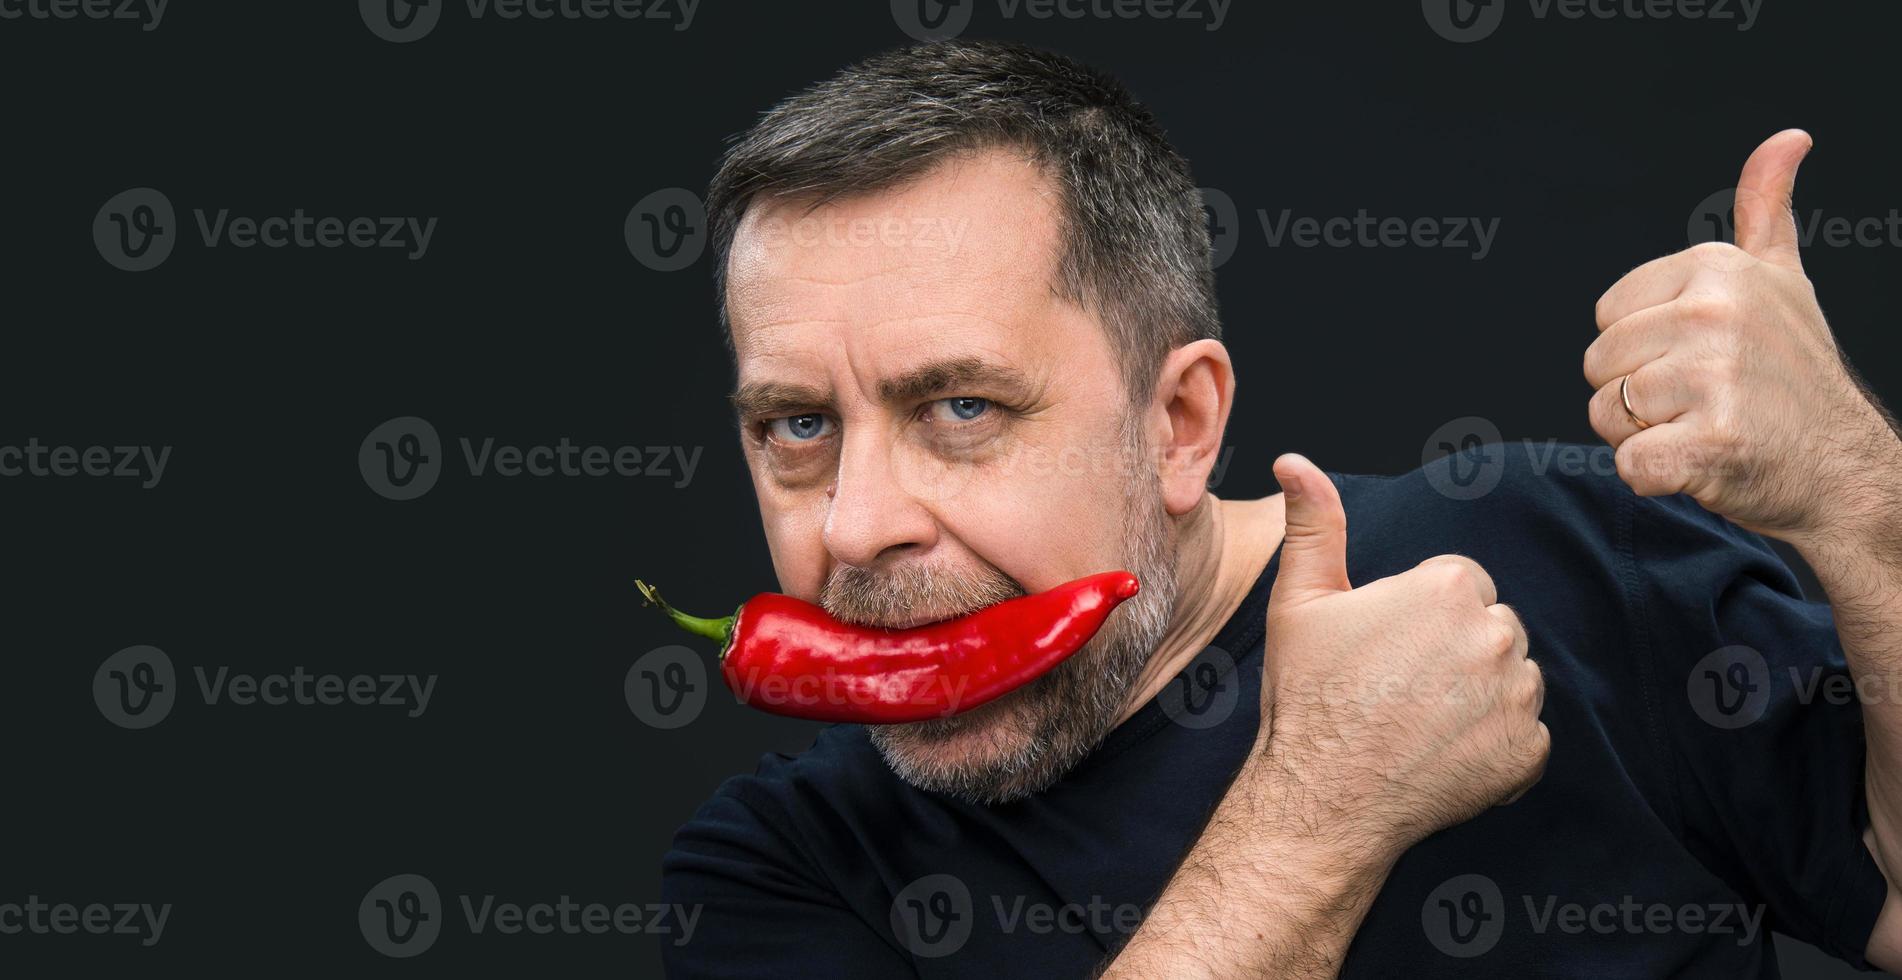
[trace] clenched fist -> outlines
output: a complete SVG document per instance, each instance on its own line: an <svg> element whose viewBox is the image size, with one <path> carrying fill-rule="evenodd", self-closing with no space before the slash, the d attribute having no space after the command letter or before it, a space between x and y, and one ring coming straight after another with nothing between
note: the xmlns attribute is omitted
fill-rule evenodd
<svg viewBox="0 0 1902 980"><path fill-rule="evenodd" d="M1539 717L1545 695L1540 669L1528 657L1528 636L1516 613L1498 601L1493 580L1478 564L1460 555L1438 555L1405 572L1354 588L1346 572L1346 518L1337 489L1321 471L1300 455L1278 457L1274 469L1286 496L1287 528L1267 615L1263 723L1256 749L1280 771L1361 830L1404 848L1435 831L1464 821L1494 805L1514 799L1542 776L1551 736Z"/></svg>
<svg viewBox="0 0 1902 980"><path fill-rule="evenodd" d="M1897 436L1841 356L1800 260L1792 200L1796 172L1812 141L1802 130L1785 130L1760 145L1743 167L1733 208L1737 244L1708 243L1644 264L1617 281L1596 304L1596 322L1601 333L1584 354L1584 376L1597 389L1588 406L1592 427L1613 447L1620 477L1639 495L1687 493L1707 509L1747 529L1792 541L1854 526L1867 499L1870 461L1897 456Z"/></svg>

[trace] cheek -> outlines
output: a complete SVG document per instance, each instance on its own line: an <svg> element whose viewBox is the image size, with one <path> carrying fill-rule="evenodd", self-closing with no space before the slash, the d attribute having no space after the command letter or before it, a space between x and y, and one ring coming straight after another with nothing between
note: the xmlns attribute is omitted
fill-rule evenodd
<svg viewBox="0 0 1902 980"><path fill-rule="evenodd" d="M826 501L823 491L789 490L755 474L753 482L760 509L762 527L781 592L814 601L825 579L827 563L823 533Z"/></svg>
<svg viewBox="0 0 1902 980"><path fill-rule="evenodd" d="M1019 451L1008 465L988 473L980 491L966 495L941 515L947 526L970 548L1034 593L1115 566L1124 552L1123 529L1131 463L1123 461L1110 445L1082 445L1072 442L1066 450L1056 444Z"/></svg>

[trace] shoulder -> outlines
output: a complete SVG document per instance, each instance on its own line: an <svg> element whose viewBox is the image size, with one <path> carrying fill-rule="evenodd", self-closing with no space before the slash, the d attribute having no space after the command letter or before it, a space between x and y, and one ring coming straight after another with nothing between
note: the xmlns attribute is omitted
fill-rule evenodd
<svg viewBox="0 0 1902 980"><path fill-rule="evenodd" d="M1341 490L1349 524L1350 558L1356 547L1408 551L1392 558L1412 561L1378 572L1386 575L1439 552L1486 555L1520 569L1583 564L1601 569L1608 578L1642 574L1637 563L1696 552L1729 554L1736 562L1761 563L1773 570L1782 565L1764 540L1707 511L1686 495L1638 497L1617 474L1614 451L1608 445L1523 439L1427 447L1444 454L1409 471L1392 475L1329 473Z"/></svg>
<svg viewBox="0 0 1902 980"><path fill-rule="evenodd" d="M1561 513L1582 515L1600 513L1617 504L1622 483L1617 477L1611 447L1556 441L1515 440L1456 446L1449 444L1436 448L1440 454L1415 469L1394 475L1330 474L1342 489L1345 501L1377 509L1404 509L1444 518L1497 520L1514 517L1549 517Z"/></svg>
<svg viewBox="0 0 1902 980"><path fill-rule="evenodd" d="M1342 490L1351 521L1354 503L1373 509L1405 509L1457 520L1477 520L1495 524L1517 518L1535 523L1570 518L1582 525L1604 527L1621 516L1642 525L1675 525L1753 545L1762 540L1707 511L1683 494L1640 498L1618 476L1613 448L1604 444L1589 445L1565 441L1524 439L1439 447L1443 454L1408 472L1395 475L1330 473Z"/></svg>

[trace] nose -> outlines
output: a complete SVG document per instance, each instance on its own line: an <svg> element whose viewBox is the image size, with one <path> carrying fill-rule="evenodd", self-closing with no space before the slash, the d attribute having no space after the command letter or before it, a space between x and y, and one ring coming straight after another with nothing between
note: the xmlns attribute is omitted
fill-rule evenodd
<svg viewBox="0 0 1902 980"><path fill-rule="evenodd" d="M899 450L877 429L862 425L855 434L848 428L833 484L828 490L830 504L824 530L826 548L839 562L869 569L903 552L927 550L936 540L936 523L930 511L904 488L893 467L893 453Z"/></svg>

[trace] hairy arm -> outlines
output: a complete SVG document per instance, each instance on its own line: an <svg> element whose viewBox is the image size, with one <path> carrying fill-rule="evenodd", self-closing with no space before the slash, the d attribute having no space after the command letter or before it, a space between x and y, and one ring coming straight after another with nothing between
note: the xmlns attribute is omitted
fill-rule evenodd
<svg viewBox="0 0 1902 980"><path fill-rule="evenodd" d="M1400 853L1376 834L1353 831L1323 798L1304 785L1297 770L1271 750L1252 755L1138 931L1098 975L1103 978L1275 976L1288 978L1335 977L1364 917Z"/></svg>

